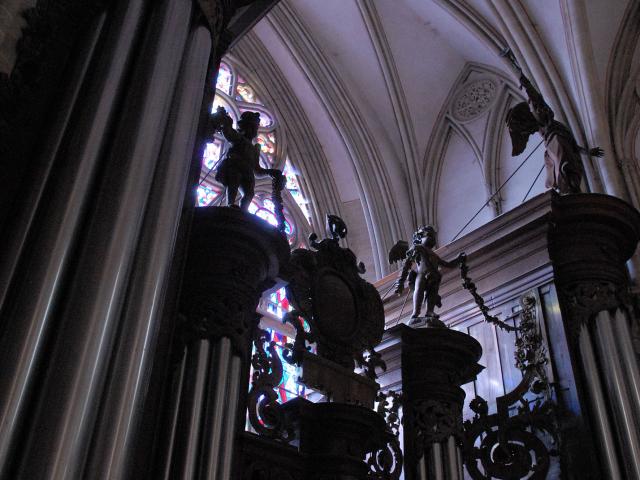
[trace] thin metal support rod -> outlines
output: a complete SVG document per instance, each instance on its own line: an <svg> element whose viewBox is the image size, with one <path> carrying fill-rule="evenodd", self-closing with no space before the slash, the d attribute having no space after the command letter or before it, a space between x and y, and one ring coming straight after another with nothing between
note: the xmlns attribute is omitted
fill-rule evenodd
<svg viewBox="0 0 640 480"><path fill-rule="evenodd" d="M543 164L534 180L524 197L521 203L525 203L524 202L527 198L529 194L532 190L545 167L545 166L544 162Z"/></svg>
<svg viewBox="0 0 640 480"><path fill-rule="evenodd" d="M408 290L407 294L401 308L399 315L394 324L394 326L399 323L400 319L401 321L403 311L408 299L410 292L410 290Z"/></svg>
<svg viewBox="0 0 640 480"><path fill-rule="evenodd" d="M396 286L395 283L392 283L392 284L387 290L381 298L383 301L395 286Z"/></svg>
<svg viewBox="0 0 640 480"><path fill-rule="evenodd" d="M489 198L484 204L466 224L462 228L455 236L451 241L452 242L456 240L459 236L473 221L488 204L492 201L494 197L498 195L502 189L520 169L537 150L543 143L545 140L541 140L540 142L529 154L514 171L499 187Z"/></svg>

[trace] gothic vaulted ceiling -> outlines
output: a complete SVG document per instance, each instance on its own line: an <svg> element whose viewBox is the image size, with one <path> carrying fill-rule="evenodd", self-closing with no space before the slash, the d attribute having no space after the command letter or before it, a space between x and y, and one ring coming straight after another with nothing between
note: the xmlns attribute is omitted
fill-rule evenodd
<svg viewBox="0 0 640 480"><path fill-rule="evenodd" d="M352 246L379 278L391 269L385 262L386 251L397 239L408 238L417 224L434 223L441 233L440 242L447 242L492 195L520 163L511 157L504 131L504 116L509 106L523 99L516 73L499 51L509 45L526 74L533 79L561 121L569 125L580 143L613 149L607 130L607 80L619 61L621 45L635 45L633 40L620 44L621 23L638 12L637 1L615 0L467 0L282 0L230 53L249 68L271 97L285 127L294 122L307 128L294 130L298 143L319 145L321 149L298 147L295 161L306 174L307 184L326 183L331 189L312 188L311 197L319 211L339 210L354 231ZM517 205L529 188L532 195L544 190L542 179L534 181L541 165L541 152L534 152L531 159L468 228L472 228ZM585 164L588 187L594 191L624 189L624 179L612 177L600 163ZM298 110L286 99L294 96ZM601 162L615 162L613 154Z"/></svg>

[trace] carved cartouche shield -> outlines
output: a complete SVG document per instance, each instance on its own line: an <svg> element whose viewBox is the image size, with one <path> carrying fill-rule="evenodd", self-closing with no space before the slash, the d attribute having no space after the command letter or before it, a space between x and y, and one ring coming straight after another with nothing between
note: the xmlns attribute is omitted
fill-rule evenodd
<svg viewBox="0 0 640 480"><path fill-rule="evenodd" d="M376 289L369 283L360 277L361 267L357 266L355 254L349 249L340 247L336 237L318 242L312 242L312 246L316 251L301 249L294 250L291 257L287 291L287 296L298 311L310 322L318 349L317 354L352 370L355 359L361 359L364 352L372 349L380 343L384 329L384 312L382 302Z"/></svg>

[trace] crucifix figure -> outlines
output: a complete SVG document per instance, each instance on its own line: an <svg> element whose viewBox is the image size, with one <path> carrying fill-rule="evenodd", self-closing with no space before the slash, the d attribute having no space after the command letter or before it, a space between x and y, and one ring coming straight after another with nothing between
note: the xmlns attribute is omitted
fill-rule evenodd
<svg viewBox="0 0 640 480"><path fill-rule="evenodd" d="M537 131L543 137L546 148L544 158L546 173L545 187L558 190L560 194L580 193L583 168L581 160L581 154L599 157L603 155L602 149L598 148L591 149L579 146L571 130L564 124L554 119L554 112L545 101L542 95L531 83L511 56L510 58L515 67L520 73L521 88L525 88L529 101L517 104L508 111L506 121L512 142L512 156L517 156L525 150L529 136Z"/></svg>

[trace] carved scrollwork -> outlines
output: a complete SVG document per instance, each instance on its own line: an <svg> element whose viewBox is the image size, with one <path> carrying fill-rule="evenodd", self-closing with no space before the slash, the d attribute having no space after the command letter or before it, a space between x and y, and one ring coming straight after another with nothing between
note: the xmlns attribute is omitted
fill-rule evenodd
<svg viewBox="0 0 640 480"><path fill-rule="evenodd" d="M569 287L562 288L559 292L562 296L569 310L569 315L575 320L577 328L582 323L589 321L594 315L601 311L605 310L614 309L623 305L629 305L631 302L630 293L627 287L622 287L610 282L602 281L579 282Z"/></svg>
<svg viewBox="0 0 640 480"><path fill-rule="evenodd" d="M401 419L399 411L401 404L401 395L393 391L388 392L379 392L376 399L378 403L376 410L380 415L384 417L387 424L387 428L390 435L390 440L384 447L377 451L372 453L367 460L370 469L367 477L373 480L399 480L403 467L403 455L400 445L400 431Z"/></svg>
<svg viewBox="0 0 640 480"><path fill-rule="evenodd" d="M413 411L416 433L416 443L418 451L422 453L428 451L433 443L446 441L450 436L459 437L462 431L462 416L460 410L460 405L446 402L428 399L425 399L414 402Z"/></svg>
<svg viewBox="0 0 640 480"><path fill-rule="evenodd" d="M545 443L536 435L536 431L552 432L554 428L553 422L549 419L553 417L552 404L545 402L536 402L533 407L523 406L518 415L504 419L497 414L487 415L488 408L483 398L476 397L476 415L473 420L465 422L464 454L467 470L473 479L493 479L514 480L525 478L536 480L545 479L550 467L550 453Z"/></svg>
<svg viewBox="0 0 640 480"><path fill-rule="evenodd" d="M552 393L545 369L548 360L537 318L537 303L535 295L526 295L521 299L522 311L518 337L516 341L515 363L523 375L522 381L512 391L496 399L497 413L489 415L487 401L478 395L470 403L470 408L475 414L474 419L464 422L464 433L463 448L467 470L474 480L487 480L492 478L510 480L525 478L536 480L546 478L550 465L550 456L556 453L541 439L543 435L550 437L557 445L557 427L555 405L552 399ZM529 400L524 396L529 392L538 395L534 401ZM518 404L517 414L510 416L509 409Z"/></svg>
<svg viewBox="0 0 640 480"><path fill-rule="evenodd" d="M266 330L256 328L254 339L255 352L251 361L253 369L251 388L248 397L248 411L250 424L258 434L270 438L287 442L293 441L294 431L292 426L287 424L285 416L281 406L278 402L278 396L275 390L282 380L283 376L283 366L276 350L275 344Z"/></svg>
<svg viewBox="0 0 640 480"><path fill-rule="evenodd" d="M235 350L243 355L248 355L248 345L251 332L258 322L258 318L255 313L247 309L246 302L236 301L232 299L207 296L207 298L195 299L191 310L182 316L183 320L183 334L185 343L189 343L196 339L205 338L218 338L227 337L231 340Z"/></svg>

